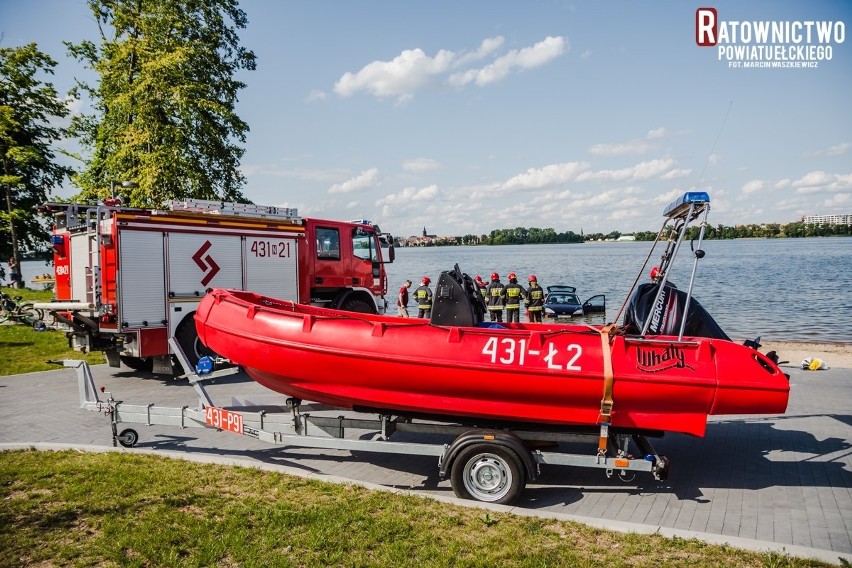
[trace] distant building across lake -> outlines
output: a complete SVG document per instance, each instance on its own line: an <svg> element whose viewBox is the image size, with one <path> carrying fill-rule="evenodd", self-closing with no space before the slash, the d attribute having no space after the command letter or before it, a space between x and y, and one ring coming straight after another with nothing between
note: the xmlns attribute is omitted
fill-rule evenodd
<svg viewBox="0 0 852 568"><path fill-rule="evenodd" d="M440 243L452 241L454 242L458 239L453 236L449 236L439 237L438 235L428 234L426 227L424 226L421 236L411 236L406 239L400 239L400 245L405 246L432 246Z"/></svg>
<svg viewBox="0 0 852 568"><path fill-rule="evenodd" d="M805 224L822 226L827 225L831 226L838 225L852 225L852 214L836 214L834 215L811 215L803 216L801 222Z"/></svg>

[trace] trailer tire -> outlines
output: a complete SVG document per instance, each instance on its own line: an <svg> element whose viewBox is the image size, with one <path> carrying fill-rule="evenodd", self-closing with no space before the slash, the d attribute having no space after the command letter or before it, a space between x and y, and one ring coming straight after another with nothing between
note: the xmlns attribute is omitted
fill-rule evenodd
<svg viewBox="0 0 852 568"><path fill-rule="evenodd" d="M350 297L343 302L340 309L344 311L362 313L377 314L375 307L371 305L366 301L357 297Z"/></svg>
<svg viewBox="0 0 852 568"><path fill-rule="evenodd" d="M149 357L140 357L120 356L121 363L133 370L143 372L153 372L153 360Z"/></svg>
<svg viewBox="0 0 852 568"><path fill-rule="evenodd" d="M517 500L525 486L525 474L521 458L511 449L497 444L475 444L462 449L453 463L451 473L451 484L456 497L500 504L512 504Z"/></svg>
<svg viewBox="0 0 852 568"><path fill-rule="evenodd" d="M202 356L218 357L218 355L203 344L198 337L197 331L194 320L194 311L183 318L175 331L175 338L184 352L193 368Z"/></svg>
<svg viewBox="0 0 852 568"><path fill-rule="evenodd" d="M131 448L137 444L139 440L139 435L135 430L131 429L124 429L119 435L117 439L118 442L121 446Z"/></svg>

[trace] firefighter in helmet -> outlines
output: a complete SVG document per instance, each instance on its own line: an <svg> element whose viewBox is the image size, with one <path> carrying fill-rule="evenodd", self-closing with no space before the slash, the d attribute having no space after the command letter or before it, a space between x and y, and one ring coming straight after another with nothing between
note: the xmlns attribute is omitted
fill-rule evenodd
<svg viewBox="0 0 852 568"><path fill-rule="evenodd" d="M512 323L520 323L520 309L521 301L527 298L526 290L517 282L517 274L511 271L508 275L509 283L504 286L506 306L507 322Z"/></svg>
<svg viewBox="0 0 852 568"><path fill-rule="evenodd" d="M481 275L475 275L474 282L476 286L484 301L487 303L487 296L486 292L487 286L483 281Z"/></svg>
<svg viewBox="0 0 852 568"><path fill-rule="evenodd" d="M542 322L542 316L544 305L545 294L543 289L538 284L536 275L533 274L529 276L529 287L526 292L526 305L530 322Z"/></svg>
<svg viewBox="0 0 852 568"><path fill-rule="evenodd" d="M413 292L414 299L418 306L418 318L431 318L432 304L433 295L429 285L432 282L428 276L424 276L421 281L421 285Z"/></svg>
<svg viewBox="0 0 852 568"><path fill-rule="evenodd" d="M502 322L502 316L505 303L505 294L504 285L500 282L498 273L495 272L491 274L491 281L486 290L486 301L490 317L490 321L495 322Z"/></svg>

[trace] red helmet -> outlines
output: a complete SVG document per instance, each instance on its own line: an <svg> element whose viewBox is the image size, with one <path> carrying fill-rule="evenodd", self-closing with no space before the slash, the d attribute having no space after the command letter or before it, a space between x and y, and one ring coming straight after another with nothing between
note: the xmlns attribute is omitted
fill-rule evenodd
<svg viewBox="0 0 852 568"><path fill-rule="evenodd" d="M421 285L426 285L430 284L431 281L429 277L427 276L425 276L422 278Z"/></svg>
<svg viewBox="0 0 852 568"><path fill-rule="evenodd" d="M517 279L517 277L516 273L512 272L510 272L507 277L511 280L512 279Z"/></svg>
<svg viewBox="0 0 852 568"><path fill-rule="evenodd" d="M495 272L494 271L491 275L491 280L499 280L499 274Z"/></svg>
<svg viewBox="0 0 852 568"><path fill-rule="evenodd" d="M650 276L651 280L656 280L660 272L660 268L656 266L654 266L650 272Z"/></svg>
<svg viewBox="0 0 852 568"><path fill-rule="evenodd" d="M474 279L475 282L482 283L482 278L480 275L476 275Z"/></svg>
<svg viewBox="0 0 852 568"><path fill-rule="evenodd" d="M528 281L531 282L537 282L537 278L536 275L533 274L529 276Z"/></svg>

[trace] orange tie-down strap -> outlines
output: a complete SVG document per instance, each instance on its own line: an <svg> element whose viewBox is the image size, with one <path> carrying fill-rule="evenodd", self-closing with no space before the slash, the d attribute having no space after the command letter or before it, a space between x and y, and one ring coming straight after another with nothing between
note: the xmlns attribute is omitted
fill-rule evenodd
<svg viewBox="0 0 852 568"><path fill-rule="evenodd" d="M603 394L598 422L601 427L599 441L599 454L605 453L607 449L608 435L608 428L611 421L611 415L613 407L613 385L614 381L612 363L612 353L610 343L610 334L617 332L617 326L614 324L602 328L599 332L601 337L603 364L604 364L604 381Z"/></svg>

